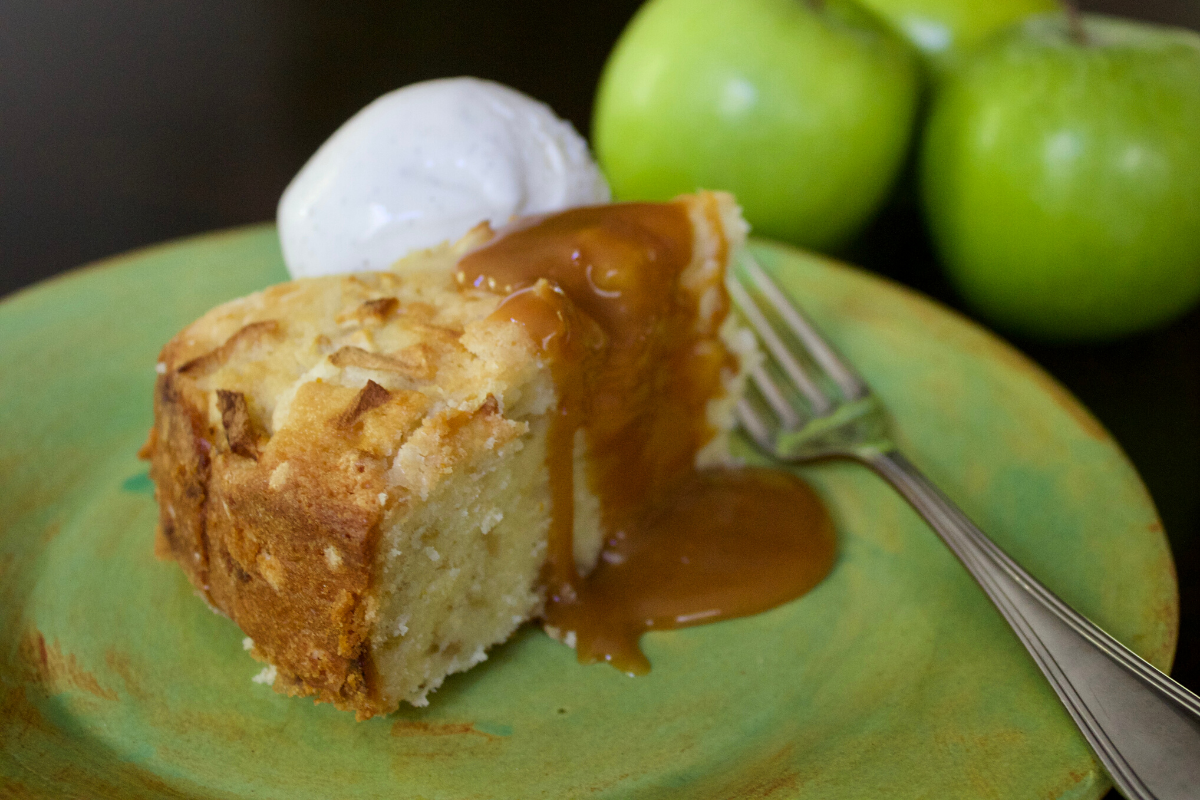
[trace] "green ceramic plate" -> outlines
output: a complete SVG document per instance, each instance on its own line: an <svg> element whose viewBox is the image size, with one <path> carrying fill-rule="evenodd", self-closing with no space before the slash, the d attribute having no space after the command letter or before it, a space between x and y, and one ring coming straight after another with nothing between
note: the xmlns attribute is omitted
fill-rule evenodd
<svg viewBox="0 0 1200 800"><path fill-rule="evenodd" d="M0 797L341 798L1097 798L1107 785L1082 740L1023 650L951 555L895 495L864 469L844 463L802 470L827 501L840 531L841 555L833 574L808 597L756 617L645 637L653 674L633 680L606 666L579 667L570 652L531 627L492 653L487 663L446 683L428 706L357 724L351 715L278 695L252 679L261 668L243 652L239 629L206 609L176 566L152 557L155 510L145 465L134 456L151 422L150 401L157 350L172 334L212 305L286 278L272 227L256 227L145 250L32 288L0 303ZM893 411L902 445L994 538L1056 592L1161 668L1171 664L1179 615L1171 557L1151 500L1119 448L1073 398L1011 348L945 309L876 277L779 246L760 244L760 257L857 365Z"/></svg>

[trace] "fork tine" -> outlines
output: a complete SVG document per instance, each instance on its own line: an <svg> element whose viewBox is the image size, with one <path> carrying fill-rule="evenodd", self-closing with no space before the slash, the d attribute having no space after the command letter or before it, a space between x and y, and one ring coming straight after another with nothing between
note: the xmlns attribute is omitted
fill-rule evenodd
<svg viewBox="0 0 1200 800"><path fill-rule="evenodd" d="M857 374L832 348L786 297L778 287L768 276L748 250L742 250L743 265L755 284L817 363L841 389L847 400L853 401L865 397L869 391L865 383Z"/></svg>
<svg viewBox="0 0 1200 800"><path fill-rule="evenodd" d="M784 391L771 377L763 365L755 366L750 372L749 376L754 385L759 391L770 407L777 414L784 428L793 429L799 427L801 421L800 416L786 397Z"/></svg>
<svg viewBox="0 0 1200 800"><path fill-rule="evenodd" d="M812 406L814 416L826 415L832 408L831 401L803 369L784 343L741 283L736 278L728 283L731 297L764 345L782 369Z"/></svg>
<svg viewBox="0 0 1200 800"><path fill-rule="evenodd" d="M759 446L769 451L773 450L773 440L770 426L764 421L748 400L742 398L737 402L736 410L741 424Z"/></svg>

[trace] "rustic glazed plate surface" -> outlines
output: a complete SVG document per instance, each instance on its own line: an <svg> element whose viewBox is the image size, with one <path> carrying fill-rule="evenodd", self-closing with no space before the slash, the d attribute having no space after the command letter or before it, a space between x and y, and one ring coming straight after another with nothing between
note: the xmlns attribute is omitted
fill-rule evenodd
<svg viewBox="0 0 1200 800"><path fill-rule="evenodd" d="M531 627L492 653L486 664L448 681L428 706L357 724L350 714L279 695L252 679L262 668L243 651L240 630L205 607L173 563L154 560L152 486L135 454L151 422L150 400L157 351L176 331L215 304L286 278L273 228L259 226L145 250L35 287L0 303L0 797L191 798L577 798L1097 798L1108 788L1085 744L1026 654L967 575L913 512L865 469L844 463L802 469L832 509L840 535L840 560L831 576L806 598L751 618L645 637L653 674L633 680L604 665L580 667L570 651ZM996 540L1056 592L1159 667L1170 666L1179 611L1171 557L1151 499L1117 446L1078 403L1015 351L951 312L879 278L780 246L758 244L760 258L863 372L894 414L902 447Z"/></svg>

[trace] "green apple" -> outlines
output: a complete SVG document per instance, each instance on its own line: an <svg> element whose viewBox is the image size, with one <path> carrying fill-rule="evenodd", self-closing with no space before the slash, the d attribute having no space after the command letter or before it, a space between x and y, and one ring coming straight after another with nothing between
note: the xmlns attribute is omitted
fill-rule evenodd
<svg viewBox="0 0 1200 800"><path fill-rule="evenodd" d="M1062 15L1034 17L992 40L950 75L935 98L920 151L920 181L926 218L943 265L966 300L985 316L1011 330L1054 339L1108 339L1168 321L1188 309L1200 296L1200 37L1193 32L1092 15L1084 16L1080 42Z"/></svg>
<svg viewBox="0 0 1200 800"><path fill-rule="evenodd" d="M995 32L1032 15L1057 10L1059 5L1053 0L860 0L890 22L919 50L932 75L939 76L958 58L978 45Z"/></svg>
<svg viewBox="0 0 1200 800"><path fill-rule="evenodd" d="M757 233L824 250L842 245L865 224L885 198L903 162L911 133L919 89L919 69L912 49L872 13L849 0L650 0L635 16L611 54L597 92L592 141L617 199L661 200L701 188L733 191Z"/></svg>

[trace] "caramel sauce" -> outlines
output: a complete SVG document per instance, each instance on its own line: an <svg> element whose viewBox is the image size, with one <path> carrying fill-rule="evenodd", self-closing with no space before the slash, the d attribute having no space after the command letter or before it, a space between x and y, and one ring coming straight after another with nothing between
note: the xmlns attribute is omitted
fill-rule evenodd
<svg viewBox="0 0 1200 800"><path fill-rule="evenodd" d="M811 490L791 474L766 470L694 471L695 454L715 435L704 414L710 398L722 395L722 377L737 364L716 336L730 304L721 282L704 288L688 287L681 277L692 263L692 222L683 203L590 206L517 222L459 261L459 283L507 295L492 316L521 323L548 357L560 402L549 429L547 458L551 496L551 530L546 572L548 626L575 634L578 657L582 662L606 661L629 673L644 673L650 666L637 646L641 633L753 614L799 596L816 584L831 569L836 549L829 518ZM601 500L603 526L610 536L597 567L584 579L576 570L573 545L575 437L583 430L590 458L589 483ZM708 216L716 216L715 200L706 195Z"/></svg>
<svg viewBox="0 0 1200 800"><path fill-rule="evenodd" d="M576 647L580 662L608 661L628 673L641 674L649 671L649 663L636 644L645 631L679 628L758 613L800 596L818 584L831 569L837 552L832 522L812 489L788 472L760 468L736 470L695 471L651 505L633 527L614 536L602 554L602 560L581 586L580 601L561 608L558 625L577 632Z"/></svg>

